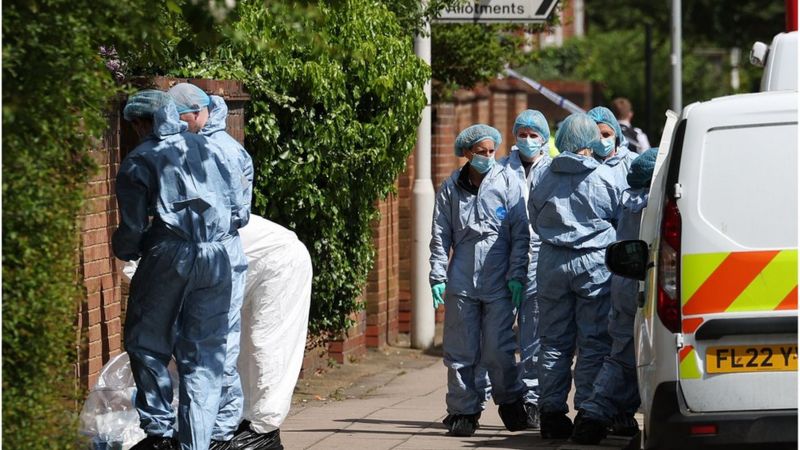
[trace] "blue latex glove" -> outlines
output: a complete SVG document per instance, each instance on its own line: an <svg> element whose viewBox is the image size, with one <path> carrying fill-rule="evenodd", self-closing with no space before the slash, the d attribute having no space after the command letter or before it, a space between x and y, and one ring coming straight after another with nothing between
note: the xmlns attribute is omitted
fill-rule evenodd
<svg viewBox="0 0 800 450"><path fill-rule="evenodd" d="M521 304L523 296L523 291L524 287L519 281L515 280L510 280L508 283L508 287L511 292L512 296L512 301L516 308L519 308Z"/></svg>
<svg viewBox="0 0 800 450"><path fill-rule="evenodd" d="M444 303L443 295L445 291L446 285L445 283L439 283L433 286L432 285L433 304L433 308L436 309L441 305L445 304Z"/></svg>

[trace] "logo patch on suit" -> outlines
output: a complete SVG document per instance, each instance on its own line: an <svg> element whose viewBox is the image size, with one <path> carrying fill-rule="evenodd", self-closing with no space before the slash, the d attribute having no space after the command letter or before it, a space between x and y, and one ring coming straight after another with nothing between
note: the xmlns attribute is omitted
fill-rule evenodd
<svg viewBox="0 0 800 450"><path fill-rule="evenodd" d="M507 215L507 211L505 207L501 206L499 206L495 211L495 215L497 219L501 221L505 219Z"/></svg>

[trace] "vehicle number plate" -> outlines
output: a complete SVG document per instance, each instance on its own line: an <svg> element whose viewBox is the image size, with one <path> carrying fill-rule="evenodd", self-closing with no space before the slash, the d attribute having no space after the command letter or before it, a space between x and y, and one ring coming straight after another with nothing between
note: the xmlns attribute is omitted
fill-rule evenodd
<svg viewBox="0 0 800 450"><path fill-rule="evenodd" d="M709 347L706 352L706 373L725 373L767 371L798 371L798 346L794 344L780 344L777 345L741 346L719 347Z"/></svg>

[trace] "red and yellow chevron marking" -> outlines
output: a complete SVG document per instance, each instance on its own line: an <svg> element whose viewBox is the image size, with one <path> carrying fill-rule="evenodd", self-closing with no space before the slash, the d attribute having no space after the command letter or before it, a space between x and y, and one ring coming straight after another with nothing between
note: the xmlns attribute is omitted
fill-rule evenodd
<svg viewBox="0 0 800 450"><path fill-rule="evenodd" d="M762 311L797 309L798 293L798 254L796 249L777 251L737 252L684 255L682 259L681 295L683 316L688 316L712 313Z"/></svg>
<svg viewBox="0 0 800 450"><path fill-rule="evenodd" d="M701 378L701 373L699 369L697 355L694 347L690 345L687 345L679 350L679 373L681 379L697 379Z"/></svg>
<svg viewBox="0 0 800 450"><path fill-rule="evenodd" d="M691 318L687 318L682 320L682 331L685 333L694 333L704 321L702 317L695 317Z"/></svg>

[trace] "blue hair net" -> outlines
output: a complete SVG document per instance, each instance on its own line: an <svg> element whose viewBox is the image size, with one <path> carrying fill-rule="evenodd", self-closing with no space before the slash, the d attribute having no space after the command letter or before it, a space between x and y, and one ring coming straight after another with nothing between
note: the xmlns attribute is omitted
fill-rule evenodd
<svg viewBox="0 0 800 450"><path fill-rule="evenodd" d="M582 149L586 148L590 149L594 152L602 149L601 136L594 120L585 113L573 113L564 120L561 124L556 135L556 147L562 152L567 152L576 153Z"/></svg>
<svg viewBox="0 0 800 450"><path fill-rule="evenodd" d="M172 102L171 97L163 91L149 89L140 91L129 97L123 110L123 116L125 120L130 121L141 118L146 119L152 119L156 111L168 103Z"/></svg>
<svg viewBox="0 0 800 450"><path fill-rule="evenodd" d="M623 138L621 128L618 121L611 110L605 107L599 106L588 111L588 115L598 124L602 123L610 126L613 130L617 139L618 139L617 143L621 145Z"/></svg>
<svg viewBox="0 0 800 450"><path fill-rule="evenodd" d="M502 141L501 133L496 129L488 125L482 124L475 124L461 131L457 137L455 143L455 155L459 157L464 156L464 151L469 149L477 143L490 138L495 144L498 148Z"/></svg>
<svg viewBox="0 0 800 450"><path fill-rule="evenodd" d="M528 109L519 114L516 119L513 128L513 134L516 136L519 129L524 127L532 129L539 133L543 137L545 142L549 140L550 136L550 130L546 119L542 113L536 110Z"/></svg>
<svg viewBox="0 0 800 450"><path fill-rule="evenodd" d="M210 98L205 92L195 85L188 83L179 83L169 89L168 93L173 99L176 105L178 114L183 114L189 112L195 112L200 111L203 107L207 107L210 103Z"/></svg>
<svg viewBox="0 0 800 450"><path fill-rule="evenodd" d="M627 176L627 181L631 188L645 188L650 186L658 152L658 148L650 148L637 157L631 164L630 170Z"/></svg>

